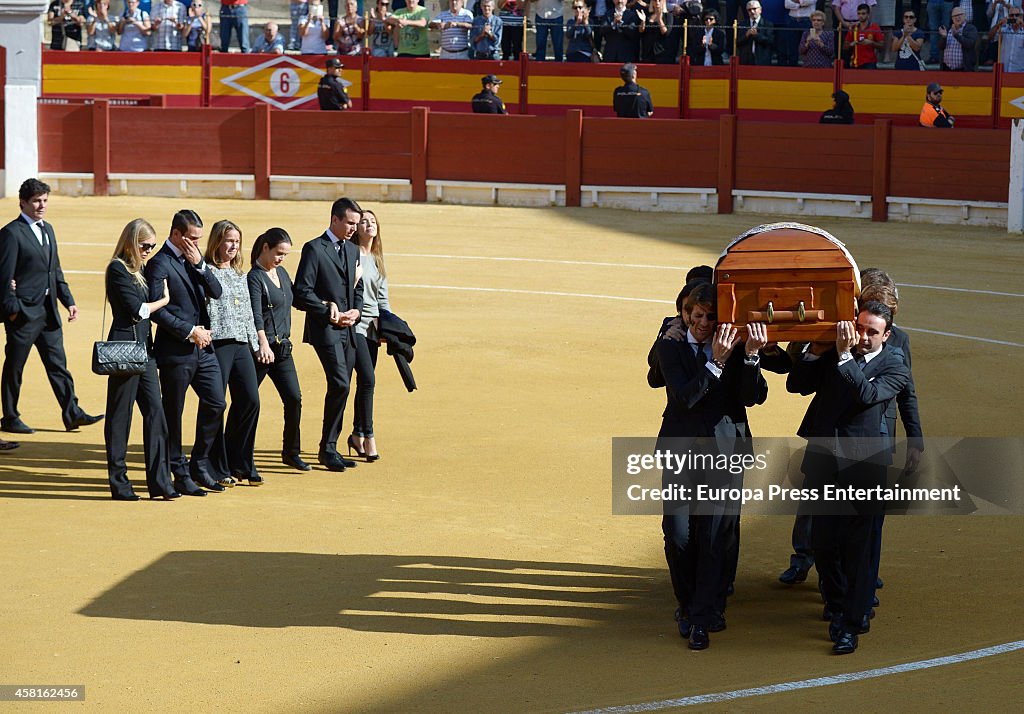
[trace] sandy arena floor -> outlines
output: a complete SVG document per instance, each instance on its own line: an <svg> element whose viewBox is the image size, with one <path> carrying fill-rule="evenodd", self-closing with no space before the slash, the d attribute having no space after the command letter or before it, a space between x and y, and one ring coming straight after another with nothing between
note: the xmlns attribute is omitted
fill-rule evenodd
<svg viewBox="0 0 1024 714"><path fill-rule="evenodd" d="M904 517L887 522L879 613L856 655L831 657L814 584L785 589L775 579L788 562L790 518L745 517L740 568L726 630L702 653L691 653L676 633L658 518L610 515L610 438L657 434L665 394L645 386L646 352L690 265L713 261L728 240L759 221L752 217L678 216L589 209L546 210L378 204L395 311L408 320L420 338L413 367L420 389L409 395L385 356L378 368L376 427L382 460L340 474L287 472L279 463L281 408L272 386L264 384L257 459L268 485L175 502L111 502L99 426L66 435L38 358L30 358L22 400L23 419L38 429L19 450L0 456L0 556L6 575L0 597L0 684L80 684L91 712L205 712L558 712L665 700L900 665L1024 640L1018 602L1024 582L1024 531L1020 517ZM822 220L861 263L887 268L903 286L899 323L912 331L915 373L926 435L1020 435L1024 242L995 230ZM122 225L141 214L164 236L173 210L189 204L208 222L230 217L244 228L244 249L267 226L282 225L299 244L323 231L330 207L323 203L51 197L50 210L64 267L83 316L64 333L81 403L89 413L103 411L106 383L89 371L90 345L100 334L103 270ZM985 659L714 705L723 710L1011 710L1024 696L1020 648ZM793 435L805 404L772 375L768 404L750 412L755 434ZM322 409L324 378L311 347L296 348L304 397L304 448L314 458ZM135 418L132 479L142 485L140 419ZM933 334L927 330L998 340L1003 344ZM17 202L6 198L0 215L15 217ZM285 264L294 275L298 253Z"/></svg>

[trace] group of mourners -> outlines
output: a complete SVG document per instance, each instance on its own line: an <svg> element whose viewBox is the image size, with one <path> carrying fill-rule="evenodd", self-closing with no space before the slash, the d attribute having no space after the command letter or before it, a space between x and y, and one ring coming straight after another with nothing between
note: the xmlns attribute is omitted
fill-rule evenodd
<svg viewBox="0 0 1024 714"><path fill-rule="evenodd" d="M717 322L717 296L711 267L692 268L676 301L677 315L665 319L649 355L648 385L666 390L667 402L659 435L659 449L702 448L752 454L746 410L766 402L769 390L762 369L787 375L787 391L813 397L797 434L809 441L801 467L806 485L819 488L825 483L883 483L895 448L897 406L909 439L905 472L916 470L923 447L907 334L892 324L899 304L896 285L886 273L875 268L862 271L857 320L838 322L834 342L790 343L786 350L768 340L764 323L750 323L745 330ZM849 654L858 647L858 636L869 631L876 606L883 516L879 508L868 506L854 514L831 512L798 515L793 530L793 553L790 566L778 579L788 586L806 581L810 568L817 567L829 637L835 654ZM708 648L711 634L726 629L725 606L734 589L739 554L740 508L680 499L666 503L663 520L666 559L677 604L675 619L691 650ZM859 444L881 444L883 453L866 460L845 458L833 446L846 440L860 440ZM681 478L708 482L714 475L695 467ZM675 485L681 476L667 471L664 478Z"/></svg>

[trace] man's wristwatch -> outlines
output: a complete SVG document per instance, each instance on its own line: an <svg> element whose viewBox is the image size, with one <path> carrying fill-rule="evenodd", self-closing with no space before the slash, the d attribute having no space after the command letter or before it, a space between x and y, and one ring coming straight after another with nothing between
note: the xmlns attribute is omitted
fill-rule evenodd
<svg viewBox="0 0 1024 714"><path fill-rule="evenodd" d="M724 370L725 364L721 361L716 359L712 359L711 363L720 370Z"/></svg>

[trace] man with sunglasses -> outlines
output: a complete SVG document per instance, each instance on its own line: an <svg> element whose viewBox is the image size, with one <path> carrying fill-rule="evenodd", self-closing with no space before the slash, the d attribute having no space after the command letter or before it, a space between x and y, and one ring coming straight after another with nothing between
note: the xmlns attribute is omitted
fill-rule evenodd
<svg viewBox="0 0 1024 714"><path fill-rule="evenodd" d="M991 28L988 34L988 40L991 45L998 45L1000 54L999 60L1003 65L1003 72L1024 72L1024 12L1019 6L1015 7L1011 5L1004 16Z"/></svg>
<svg viewBox="0 0 1024 714"><path fill-rule="evenodd" d="M977 64L977 56L978 32L974 25L968 22L964 9L956 6L951 13L951 26L948 31L943 25L938 28L939 36L938 45L942 58L940 69L947 71L974 71Z"/></svg>
<svg viewBox="0 0 1024 714"><path fill-rule="evenodd" d="M940 84L932 83L927 86L926 93L926 100L919 117L920 126L934 128L953 128L955 120L941 105L943 90Z"/></svg>

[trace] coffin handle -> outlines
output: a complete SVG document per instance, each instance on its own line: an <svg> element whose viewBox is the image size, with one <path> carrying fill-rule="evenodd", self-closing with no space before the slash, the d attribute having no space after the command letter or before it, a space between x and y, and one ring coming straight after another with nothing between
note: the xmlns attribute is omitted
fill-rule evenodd
<svg viewBox="0 0 1024 714"><path fill-rule="evenodd" d="M774 310L772 301L768 301L767 310L767 321L770 325L774 319Z"/></svg>
<svg viewBox="0 0 1024 714"><path fill-rule="evenodd" d="M804 302L800 300L798 307L798 319L802 324L805 320L806 315Z"/></svg>

